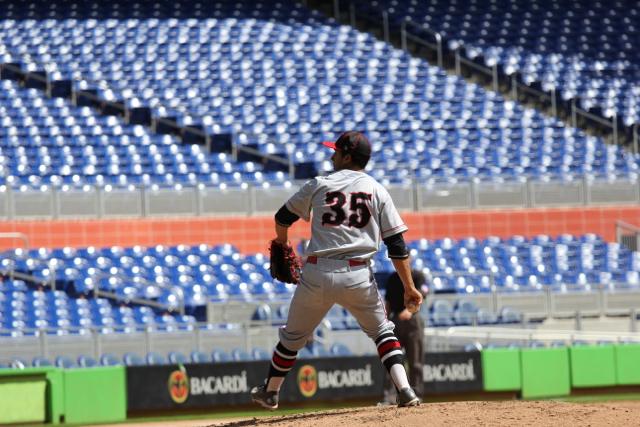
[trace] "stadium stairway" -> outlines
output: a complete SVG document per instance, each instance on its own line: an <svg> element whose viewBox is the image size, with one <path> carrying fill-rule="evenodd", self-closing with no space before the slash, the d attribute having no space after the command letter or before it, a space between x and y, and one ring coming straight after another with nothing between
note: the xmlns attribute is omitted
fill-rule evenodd
<svg viewBox="0 0 640 427"><path fill-rule="evenodd" d="M607 136L609 141L626 144L637 152L639 140L640 108L637 88L633 83L638 60L629 41L637 38L638 30L628 12L634 17L639 12L634 2L596 2L587 7L567 4L563 6L542 0L521 5L511 2L500 4L463 1L456 5L445 2L423 4L413 1L386 0L367 2L356 0L332 4L319 0L308 4L345 23L356 26L398 46L410 49L416 56L424 56L465 77L479 81L494 90L501 90L507 97L516 89L518 100L535 106L547 114L556 116L591 133ZM509 45L509 32L504 26L517 27L523 20L528 21L513 44ZM560 24L564 29L559 37L549 28ZM607 15L603 22L594 21L593 16ZM412 37L403 37L403 30L411 33ZM556 22L564 16L564 24ZM595 43L596 37L604 42ZM437 53L438 43L442 50ZM627 31L618 31L623 26ZM416 37L422 41L414 43Z"/></svg>

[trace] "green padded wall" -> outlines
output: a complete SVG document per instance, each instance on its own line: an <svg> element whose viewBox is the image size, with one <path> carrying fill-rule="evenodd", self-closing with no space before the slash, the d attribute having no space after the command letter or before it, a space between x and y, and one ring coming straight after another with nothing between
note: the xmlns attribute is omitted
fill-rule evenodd
<svg viewBox="0 0 640 427"><path fill-rule="evenodd" d="M616 384L616 372L615 353L613 345L584 345L582 346L572 346L569 350L570 355L571 377L572 386L577 388L584 387L612 386Z"/></svg>
<svg viewBox="0 0 640 427"><path fill-rule="evenodd" d="M483 378L485 391L516 391L522 388L521 373L520 349L516 348L496 348L494 349L484 349L481 354L482 360Z"/></svg>
<svg viewBox="0 0 640 427"><path fill-rule="evenodd" d="M527 399L548 397L565 396L570 394L570 380L569 353L567 348L526 348L521 350L522 384L522 397Z"/></svg>
<svg viewBox="0 0 640 427"><path fill-rule="evenodd" d="M64 371L65 419L66 423L93 423L116 422L125 420L127 407L125 368L121 366L114 367L97 367L89 369L69 369Z"/></svg>
<svg viewBox="0 0 640 427"><path fill-rule="evenodd" d="M9 424L33 422L46 422L46 379L44 375L31 377L28 376L18 377L3 376L0 380L0 417L0 424Z"/></svg>
<svg viewBox="0 0 640 427"><path fill-rule="evenodd" d="M13 421L5 421L9 415L9 411L5 410L5 406L11 408L11 417L29 417L41 422L41 410L44 414L44 421L52 423L59 423L63 420L64 410L64 397L62 387L62 370L54 367L42 367L40 368L10 369L0 369L0 382L4 385L1 396L0 417L0 423L10 423L23 422L13 418ZM18 409L27 411L27 407L23 406L21 394L27 388L35 395L26 400L29 404L28 411L32 414L17 415ZM42 391L43 400L39 400L41 387L45 387ZM28 386L24 382L33 383Z"/></svg>
<svg viewBox="0 0 640 427"><path fill-rule="evenodd" d="M615 345L614 347L616 366L616 383L619 385L640 385L640 344L623 344L619 345Z"/></svg>

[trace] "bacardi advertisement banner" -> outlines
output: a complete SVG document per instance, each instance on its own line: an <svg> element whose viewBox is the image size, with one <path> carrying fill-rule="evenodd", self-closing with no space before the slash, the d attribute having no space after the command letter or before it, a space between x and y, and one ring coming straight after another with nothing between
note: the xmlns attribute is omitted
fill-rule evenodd
<svg viewBox="0 0 640 427"><path fill-rule="evenodd" d="M127 395L129 411L157 410L183 408L211 408L250 404L250 388L263 382L268 371L270 360L245 362L127 367ZM382 399L385 370L377 356L299 359L285 380L280 396L280 403L314 401L375 400ZM423 370L426 395L473 392L483 391L483 383L480 352L442 353L426 353Z"/></svg>
<svg viewBox="0 0 640 427"><path fill-rule="evenodd" d="M268 370L270 361L199 364L188 364L180 366L139 366L127 368L128 411L135 411L171 409L178 408L213 408L218 406L243 405L252 403L249 394L252 387L263 382ZM339 401L351 399L378 399L382 394L384 370L377 356L361 357L300 359L288 375L280 395L280 402L329 401Z"/></svg>
<svg viewBox="0 0 640 427"><path fill-rule="evenodd" d="M250 402L249 393L251 386L262 381L266 371L264 362L247 362L245 363L223 363L152 366L141 366L127 367L127 398L129 411L144 410L158 410L176 408L205 408L223 405L245 404Z"/></svg>
<svg viewBox="0 0 640 427"><path fill-rule="evenodd" d="M423 374L425 387L425 394L439 394L473 392L479 392L483 390L483 381L481 359L481 354L478 350L473 352L461 352L429 353L425 354L423 370Z"/></svg>
<svg viewBox="0 0 640 427"><path fill-rule="evenodd" d="M382 396L383 383L385 371L377 355L366 357L354 357L303 359L298 361L284 383L281 396L283 401L300 402L311 400L332 401L339 401L347 399L376 399Z"/></svg>

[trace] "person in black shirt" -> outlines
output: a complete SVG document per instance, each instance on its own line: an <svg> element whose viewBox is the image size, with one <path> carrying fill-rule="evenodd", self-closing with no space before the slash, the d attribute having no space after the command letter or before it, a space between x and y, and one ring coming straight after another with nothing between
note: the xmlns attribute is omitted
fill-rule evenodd
<svg viewBox="0 0 640 427"><path fill-rule="evenodd" d="M395 332L398 339L405 350L408 367L410 384L418 397L422 396L424 390L423 379L424 333L424 322L419 313L412 314L404 305L404 289L398 274L394 272L389 278L386 283L385 303L388 317L395 325ZM386 375L385 380L384 400L381 404L395 404L396 389ZM426 297L426 280L424 275L421 271L413 269L411 273L416 289L420 290Z"/></svg>

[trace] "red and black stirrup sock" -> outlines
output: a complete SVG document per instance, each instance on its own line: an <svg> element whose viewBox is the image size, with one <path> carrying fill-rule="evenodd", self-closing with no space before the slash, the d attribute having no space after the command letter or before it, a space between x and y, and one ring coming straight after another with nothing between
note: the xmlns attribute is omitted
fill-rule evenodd
<svg viewBox="0 0 640 427"><path fill-rule="evenodd" d="M405 388L409 387L409 383L404 365L405 359L401 344L393 332L389 331L384 333L377 338L375 340L379 356L383 364L389 373L394 384L397 390L401 390Z"/></svg>
<svg viewBox="0 0 640 427"><path fill-rule="evenodd" d="M378 354L388 372L394 364L404 364L404 353L401 344L393 332L389 331L384 333L375 339L375 343L377 348Z"/></svg>
<svg viewBox="0 0 640 427"><path fill-rule="evenodd" d="M287 349L280 341L274 350L268 375L267 382L267 391L279 391L285 376L292 368L295 363L298 352Z"/></svg>

